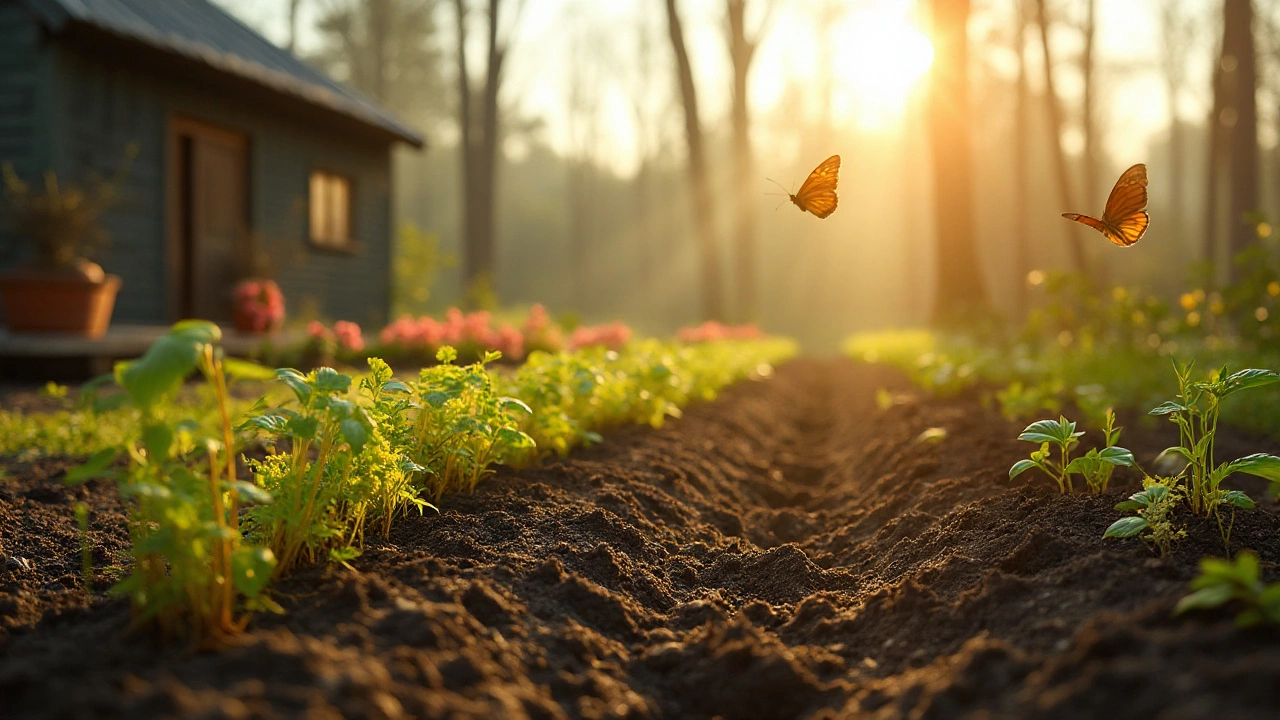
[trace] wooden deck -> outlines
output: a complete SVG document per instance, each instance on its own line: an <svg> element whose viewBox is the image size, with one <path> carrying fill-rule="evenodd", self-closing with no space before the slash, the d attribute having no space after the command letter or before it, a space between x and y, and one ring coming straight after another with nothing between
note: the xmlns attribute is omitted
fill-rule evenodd
<svg viewBox="0 0 1280 720"><path fill-rule="evenodd" d="M95 340L70 335L34 333L12 333L0 327L0 380L26 381L79 380L109 371L115 361L139 356L169 329L164 325L145 325L113 324L103 338ZM272 335L248 335L223 326L222 347L229 356L252 357L263 344L290 344L303 341L304 333L300 330L288 330Z"/></svg>

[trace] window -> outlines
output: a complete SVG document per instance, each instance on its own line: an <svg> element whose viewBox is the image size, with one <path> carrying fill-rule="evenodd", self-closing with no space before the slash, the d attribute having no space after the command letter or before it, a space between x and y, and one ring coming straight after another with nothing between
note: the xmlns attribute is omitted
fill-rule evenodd
<svg viewBox="0 0 1280 720"><path fill-rule="evenodd" d="M345 177L325 171L313 171L310 178L310 238L312 243L319 248L345 250L352 246L351 230L351 181Z"/></svg>

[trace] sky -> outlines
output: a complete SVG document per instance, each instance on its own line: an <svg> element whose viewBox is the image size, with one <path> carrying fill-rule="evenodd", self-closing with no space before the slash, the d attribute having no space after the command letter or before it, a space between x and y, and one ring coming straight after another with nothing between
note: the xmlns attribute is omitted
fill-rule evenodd
<svg viewBox="0 0 1280 720"><path fill-rule="evenodd" d="M623 175L633 172L641 155L635 99L643 97L650 113L666 107L667 136L678 133L679 114L671 112L674 80L663 4L657 0L528 0L511 51L505 98L523 114L545 122L545 140L560 152L588 152ZM824 62L835 69L830 107L837 125L871 132L900 120L906 100L931 60L931 49L916 23L917 3L912 0L778 0L753 66L750 93L757 116L772 112L798 77L808 112L817 106L815 83L802 80L819 76ZM1097 0L1100 118L1109 157L1120 167L1141 159L1151 138L1164 132L1170 121L1160 60L1159 0ZM726 120L730 101L728 52L723 34L723 0L682 0L681 5L705 124ZM969 33L977 55L972 73L990 72L1012 78L1016 60L1008 40L1015 6L1014 0L976 0ZM1213 22L1201 22L1187 55L1187 83L1178 104L1182 117L1203 119L1208 107L1208 75L1217 32ZM285 0L217 0L275 41L286 39ZM592 136L584 138L568 107L575 86L597 117ZM1081 47L1080 33L1061 26L1051 39L1059 58L1075 56ZM1066 107L1077 107L1081 85L1075 72L1058 73L1059 91ZM315 46L316 36L310 29L321 0L312 0L303 6L301 51ZM1038 35L1033 30L1025 34L1033 86L1041 86ZM1218 4L1212 0L1182 0L1187 12L1206 19L1216 17ZM644 27L653 46L651 71L641 73L637 59ZM822 23L818 8L828 4L842 5L849 11L835 23ZM1079 12L1085 4L1080 0L1050 2L1062 11ZM766 1L754 0L748 26L758 25ZM447 3L441 3L441 28L451 28L453 19ZM817 40L819 26L828 28L830 49ZM1079 134L1067 133L1068 150L1079 148ZM1264 123L1263 145L1274 143Z"/></svg>

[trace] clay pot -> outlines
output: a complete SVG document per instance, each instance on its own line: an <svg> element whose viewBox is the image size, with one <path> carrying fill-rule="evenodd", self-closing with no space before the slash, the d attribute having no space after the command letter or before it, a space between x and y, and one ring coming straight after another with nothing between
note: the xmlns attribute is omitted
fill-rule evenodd
<svg viewBox="0 0 1280 720"><path fill-rule="evenodd" d="M64 333L95 339L101 338L108 329L121 280L119 276L105 274L96 264L85 261L67 270L42 270L26 269L0 274L0 301L3 305L5 322L12 333Z"/></svg>

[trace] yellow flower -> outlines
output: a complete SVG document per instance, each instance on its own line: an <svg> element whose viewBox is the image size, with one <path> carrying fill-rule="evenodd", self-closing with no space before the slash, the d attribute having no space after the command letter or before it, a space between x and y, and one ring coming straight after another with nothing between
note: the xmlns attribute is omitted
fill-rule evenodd
<svg viewBox="0 0 1280 720"><path fill-rule="evenodd" d="M1133 312L1131 316L1131 320L1134 325L1143 325L1146 319L1145 315L1142 311L1138 310Z"/></svg>
<svg viewBox="0 0 1280 720"><path fill-rule="evenodd" d="M1044 281L1045 277L1043 272L1039 270L1031 270L1027 276L1027 283L1032 286L1040 286Z"/></svg>
<svg viewBox="0 0 1280 720"><path fill-rule="evenodd" d="M1072 333L1068 330L1062 330L1058 336L1058 342L1063 348L1068 347L1072 344L1074 337Z"/></svg>
<svg viewBox="0 0 1280 720"><path fill-rule="evenodd" d="M1113 299L1118 302L1126 300L1128 294L1126 288L1121 286L1113 287L1112 293Z"/></svg>
<svg viewBox="0 0 1280 720"><path fill-rule="evenodd" d="M1183 293L1180 298L1180 303L1183 309L1187 311L1191 311L1195 309L1198 304L1198 301L1193 293Z"/></svg>
<svg viewBox="0 0 1280 720"><path fill-rule="evenodd" d="M1280 282L1275 281L1271 281L1267 286L1267 293L1273 297L1280 296Z"/></svg>
<svg viewBox="0 0 1280 720"><path fill-rule="evenodd" d="M1197 304L1205 300L1205 293L1203 289L1195 289L1192 294Z"/></svg>
<svg viewBox="0 0 1280 720"><path fill-rule="evenodd" d="M1199 312L1192 311L1187 314L1186 319L1187 326L1194 327L1199 325L1201 317Z"/></svg>
<svg viewBox="0 0 1280 720"><path fill-rule="evenodd" d="M1259 306L1255 311L1254 316L1258 322L1264 322L1268 319L1269 315L1269 310L1265 307Z"/></svg>
<svg viewBox="0 0 1280 720"><path fill-rule="evenodd" d="M1272 227L1269 223L1261 222L1256 226L1256 231L1259 238L1268 238L1272 233Z"/></svg>
<svg viewBox="0 0 1280 720"><path fill-rule="evenodd" d="M1221 315L1225 310L1224 303L1218 299L1210 301L1209 308L1210 312L1214 315Z"/></svg>

